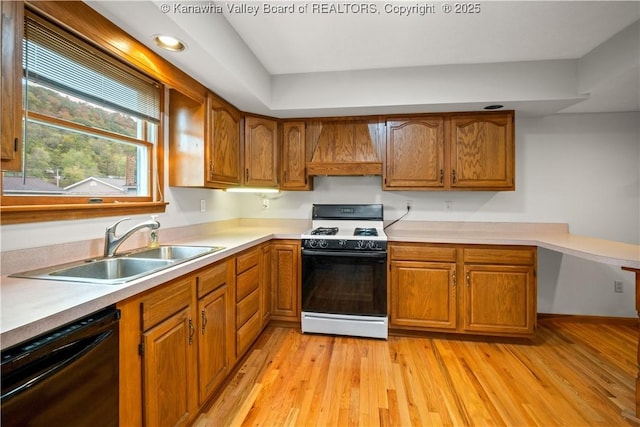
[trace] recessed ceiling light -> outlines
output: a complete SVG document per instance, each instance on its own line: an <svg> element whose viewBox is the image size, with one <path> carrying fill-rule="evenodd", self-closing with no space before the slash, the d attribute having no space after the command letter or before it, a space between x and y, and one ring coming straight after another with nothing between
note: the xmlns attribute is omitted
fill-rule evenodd
<svg viewBox="0 0 640 427"><path fill-rule="evenodd" d="M484 107L485 110L494 110L503 108L505 106L498 104L492 104L494 105L489 105Z"/></svg>
<svg viewBox="0 0 640 427"><path fill-rule="evenodd" d="M174 37L166 35L156 35L152 38L157 46L164 49L176 52L182 51L186 49L186 44L180 40Z"/></svg>

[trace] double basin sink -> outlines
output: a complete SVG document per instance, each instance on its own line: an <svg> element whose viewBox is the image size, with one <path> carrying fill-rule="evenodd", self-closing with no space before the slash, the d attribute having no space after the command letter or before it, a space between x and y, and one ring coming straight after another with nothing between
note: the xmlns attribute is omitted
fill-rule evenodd
<svg viewBox="0 0 640 427"><path fill-rule="evenodd" d="M94 258L25 272L12 275L12 277L66 281L99 284L122 284L162 270L187 261L219 251L225 248L216 246L184 246L168 245L132 251L112 257Z"/></svg>

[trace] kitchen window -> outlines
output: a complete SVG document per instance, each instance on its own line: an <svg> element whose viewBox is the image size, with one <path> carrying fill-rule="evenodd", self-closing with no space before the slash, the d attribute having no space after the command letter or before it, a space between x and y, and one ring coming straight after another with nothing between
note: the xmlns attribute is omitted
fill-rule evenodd
<svg viewBox="0 0 640 427"><path fill-rule="evenodd" d="M2 184L3 213L24 208L32 217L39 208L45 216L48 210L85 209L94 213L74 217L117 215L122 214L120 207L137 207L139 213L163 210L160 159L161 112L163 85L33 13L25 11L22 51L23 139L21 171L3 171Z"/></svg>

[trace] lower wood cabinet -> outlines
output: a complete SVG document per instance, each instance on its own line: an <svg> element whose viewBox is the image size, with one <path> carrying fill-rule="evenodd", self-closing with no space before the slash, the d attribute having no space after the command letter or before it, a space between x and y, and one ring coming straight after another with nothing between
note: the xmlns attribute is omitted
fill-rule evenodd
<svg viewBox="0 0 640 427"><path fill-rule="evenodd" d="M235 359L235 329L234 325L235 287L235 264L232 259L218 263L202 271L197 274L198 314L198 379L199 404L203 405L230 372L232 366Z"/></svg>
<svg viewBox="0 0 640 427"><path fill-rule="evenodd" d="M242 253L236 257L236 316L235 320L236 334L236 357L240 358L258 336L262 330L262 319L260 307L261 291L261 277L260 270L261 248L256 247Z"/></svg>
<svg viewBox="0 0 640 427"><path fill-rule="evenodd" d="M300 240L278 240L271 244L272 269L271 276L271 297L272 295L271 319L281 321L300 322L300 305L301 251Z"/></svg>
<svg viewBox="0 0 640 427"><path fill-rule="evenodd" d="M229 373L235 361L235 329L233 325L235 310L235 259L222 261L199 271L159 286L145 293L117 304L121 311L120 334L120 425L155 426L183 426L191 423L202 406Z"/></svg>
<svg viewBox="0 0 640 427"><path fill-rule="evenodd" d="M389 304L391 329L436 331L488 335L522 337L534 334L536 318L536 249L532 247L463 245L445 245L410 243L391 243L390 247Z"/></svg>

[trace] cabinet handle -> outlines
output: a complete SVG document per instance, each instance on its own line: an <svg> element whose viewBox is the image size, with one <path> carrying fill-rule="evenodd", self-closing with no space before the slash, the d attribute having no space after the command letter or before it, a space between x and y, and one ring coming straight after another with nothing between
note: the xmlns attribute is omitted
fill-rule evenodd
<svg viewBox="0 0 640 427"><path fill-rule="evenodd" d="M456 271L454 270L452 273L452 281L453 287L456 287L457 283L456 275Z"/></svg>
<svg viewBox="0 0 640 427"><path fill-rule="evenodd" d="M286 184L287 180L287 170L285 170L283 174L284 181Z"/></svg>
<svg viewBox="0 0 640 427"><path fill-rule="evenodd" d="M193 343L193 338L195 331L195 330L192 319L190 317L189 320L189 345L192 345Z"/></svg>
<svg viewBox="0 0 640 427"><path fill-rule="evenodd" d="M213 176L214 172L213 167L213 163L211 159L209 162L209 180L213 180Z"/></svg>
<svg viewBox="0 0 640 427"><path fill-rule="evenodd" d="M18 150L19 144L19 140L16 136L16 138L14 138L14 151L17 152Z"/></svg>
<svg viewBox="0 0 640 427"><path fill-rule="evenodd" d="M443 184L444 182L444 170L442 169L440 169L440 183Z"/></svg>
<svg viewBox="0 0 640 427"><path fill-rule="evenodd" d="M456 171L455 168L452 172L452 182L455 184L457 181Z"/></svg>
<svg viewBox="0 0 640 427"><path fill-rule="evenodd" d="M207 319L205 310L202 310L201 314L202 320L202 327L201 331L204 336L205 333L205 329L208 322L208 319Z"/></svg>
<svg viewBox="0 0 640 427"><path fill-rule="evenodd" d="M248 167L245 171L245 183L249 181L249 170Z"/></svg>
<svg viewBox="0 0 640 427"><path fill-rule="evenodd" d="M470 274L471 273L467 272L466 277L466 283L468 289L470 286Z"/></svg>

